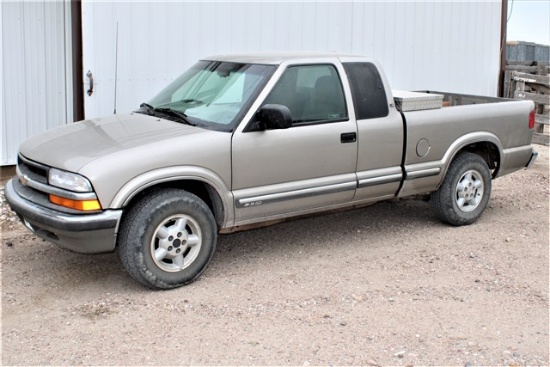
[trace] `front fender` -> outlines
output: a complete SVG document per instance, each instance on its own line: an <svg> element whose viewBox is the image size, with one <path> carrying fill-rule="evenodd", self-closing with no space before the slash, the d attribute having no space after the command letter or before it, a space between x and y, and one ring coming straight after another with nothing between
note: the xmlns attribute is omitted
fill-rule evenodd
<svg viewBox="0 0 550 367"><path fill-rule="evenodd" d="M140 175L127 182L117 193L109 205L110 209L117 209L125 207L135 195L147 188L162 183L174 181L190 180L203 182L215 190L221 199L223 207L225 222L223 227L230 226L234 221L233 195L220 176L209 170L200 167L192 166L180 166L176 167L167 167L150 171Z"/></svg>

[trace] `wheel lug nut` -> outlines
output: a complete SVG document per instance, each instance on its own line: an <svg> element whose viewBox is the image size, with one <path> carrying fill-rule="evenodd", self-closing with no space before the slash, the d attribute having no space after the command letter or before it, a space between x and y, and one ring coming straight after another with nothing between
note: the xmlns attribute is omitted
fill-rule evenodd
<svg viewBox="0 0 550 367"><path fill-rule="evenodd" d="M178 238L182 236L182 233L180 232L178 232L177 236Z"/></svg>
<svg viewBox="0 0 550 367"><path fill-rule="evenodd" d="M172 245L171 247L170 245L168 248L168 251L172 251L173 249Z"/></svg>
<svg viewBox="0 0 550 367"><path fill-rule="evenodd" d="M180 249L177 249L176 252L177 253L179 254L181 251Z"/></svg>
<svg viewBox="0 0 550 367"><path fill-rule="evenodd" d="M174 239L173 236L169 236L168 240L171 241Z"/></svg>

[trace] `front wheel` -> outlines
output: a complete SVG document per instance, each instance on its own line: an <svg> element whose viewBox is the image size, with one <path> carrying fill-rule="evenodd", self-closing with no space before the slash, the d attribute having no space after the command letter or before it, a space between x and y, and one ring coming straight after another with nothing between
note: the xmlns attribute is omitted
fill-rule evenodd
<svg viewBox="0 0 550 367"><path fill-rule="evenodd" d="M132 206L122 222L117 243L117 251L124 266L130 275L139 282L152 289L166 289L178 287L189 283L196 279L205 269L212 258L216 245L216 225L214 217L206 204L198 197L188 192L177 189L162 189L151 193Z"/></svg>
<svg viewBox="0 0 550 367"><path fill-rule="evenodd" d="M481 216L488 203L491 191L491 173L487 164L480 156L472 153L462 153L453 160L443 182L438 190L432 193L431 200L434 211L437 217L444 222L457 226L472 224Z"/></svg>

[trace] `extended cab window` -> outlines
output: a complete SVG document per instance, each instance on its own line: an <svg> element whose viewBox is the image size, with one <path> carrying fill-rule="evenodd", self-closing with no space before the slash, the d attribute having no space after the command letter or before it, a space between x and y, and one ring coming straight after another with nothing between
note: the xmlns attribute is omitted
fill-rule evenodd
<svg viewBox="0 0 550 367"><path fill-rule="evenodd" d="M379 73L375 65L367 62L343 63L349 80L355 108L356 118L358 120L383 117L387 116L389 112L385 89Z"/></svg>
<svg viewBox="0 0 550 367"><path fill-rule="evenodd" d="M336 68L332 65L302 65L289 67L284 73L264 102L264 104L278 104L287 106L291 113L294 124L323 121L340 121L348 118L345 100L341 82Z"/></svg>

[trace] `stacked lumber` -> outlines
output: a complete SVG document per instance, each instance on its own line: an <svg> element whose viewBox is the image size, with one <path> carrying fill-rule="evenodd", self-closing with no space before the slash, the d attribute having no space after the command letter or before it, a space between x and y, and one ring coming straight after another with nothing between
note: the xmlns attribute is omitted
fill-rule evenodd
<svg viewBox="0 0 550 367"><path fill-rule="evenodd" d="M535 101L536 115L536 122L535 133L533 137L533 142L539 144L550 145L549 125L550 109L550 67L548 63L540 62L534 62L530 64L514 61L513 64L508 64L506 67L504 83L504 97L518 99L525 99Z"/></svg>

